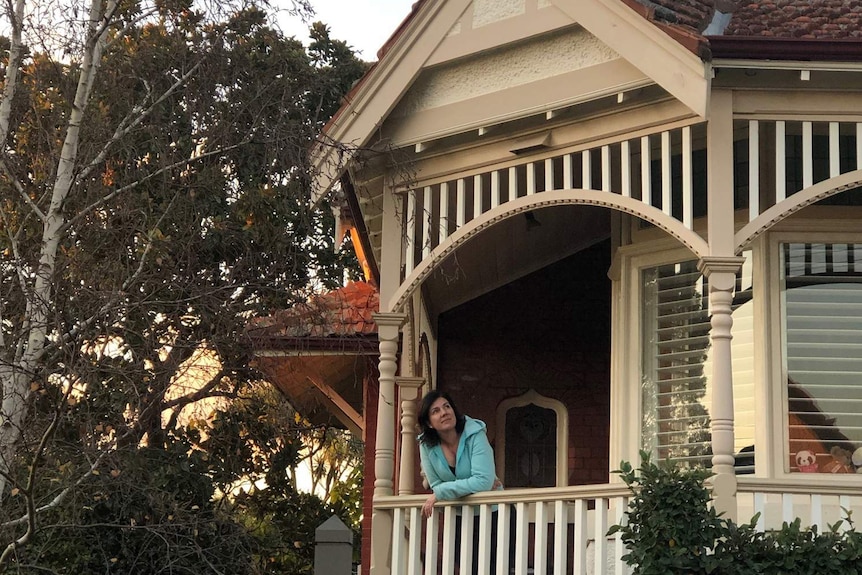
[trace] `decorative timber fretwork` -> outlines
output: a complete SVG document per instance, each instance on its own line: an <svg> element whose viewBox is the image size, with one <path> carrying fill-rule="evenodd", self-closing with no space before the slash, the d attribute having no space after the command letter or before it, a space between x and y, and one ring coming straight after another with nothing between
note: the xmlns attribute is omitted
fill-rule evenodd
<svg viewBox="0 0 862 575"><path fill-rule="evenodd" d="M705 213L705 123L665 130L632 138L625 138L551 156L530 159L477 173L465 174L450 180L420 185L406 192L405 207L404 278L460 229L508 203L544 192L566 190L587 190L620 196L640 202L644 209L635 207L632 212L650 222L657 213L663 213L691 230L694 218Z"/></svg>

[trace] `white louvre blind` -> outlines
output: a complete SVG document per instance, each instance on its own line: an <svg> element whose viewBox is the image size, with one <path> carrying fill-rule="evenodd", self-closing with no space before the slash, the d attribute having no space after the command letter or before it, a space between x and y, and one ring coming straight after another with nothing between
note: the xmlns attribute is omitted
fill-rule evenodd
<svg viewBox="0 0 862 575"><path fill-rule="evenodd" d="M645 269L642 273L643 289L643 428L644 448L660 459L670 458L682 464L709 466L711 457L709 416L706 402L707 380L704 368L709 346L708 292L705 279L697 270L695 260Z"/></svg>
<svg viewBox="0 0 862 575"><path fill-rule="evenodd" d="M862 244L785 243L781 245L782 262L783 318L788 395L790 469L799 471L795 455L802 450L813 451L817 457L818 471L830 471L833 458L829 451L836 446L851 450L862 441Z"/></svg>

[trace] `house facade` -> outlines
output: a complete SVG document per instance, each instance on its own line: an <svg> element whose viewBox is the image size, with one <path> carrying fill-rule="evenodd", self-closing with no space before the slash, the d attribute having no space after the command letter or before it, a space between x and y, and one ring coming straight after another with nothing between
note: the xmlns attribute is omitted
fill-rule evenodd
<svg viewBox="0 0 862 575"><path fill-rule="evenodd" d="M498 548L500 573L624 573L621 541L603 536L609 525L623 519L628 494L613 472L621 461L638 462L642 449L657 458L711 468L714 505L727 515L745 521L759 511L761 529L795 518L822 526L861 506L862 482L862 386L862 9L854 0L691 1L607 0L420 0L329 125L317 156L318 193L343 193L359 247L379 288L379 387L374 424L373 496L369 571L373 574L460 572ZM416 399L431 387L448 390L467 414L486 421L505 492L473 495L426 521L418 513L424 498L416 447ZM454 545L454 524L474 510L480 515L478 553ZM499 521L499 544L491 546L491 519ZM513 566L502 556L508 544L516 546Z"/></svg>

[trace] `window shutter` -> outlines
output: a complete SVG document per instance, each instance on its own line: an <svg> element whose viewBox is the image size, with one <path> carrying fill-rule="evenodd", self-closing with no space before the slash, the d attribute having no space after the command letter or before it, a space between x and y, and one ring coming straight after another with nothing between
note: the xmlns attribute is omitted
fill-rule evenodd
<svg viewBox="0 0 862 575"><path fill-rule="evenodd" d="M643 347L643 361L644 447L660 459L670 458L683 464L709 466L711 455L710 423L706 400L707 382L704 366L709 346L709 323L707 282L697 269L695 260L645 269L643 273L644 296Z"/></svg>

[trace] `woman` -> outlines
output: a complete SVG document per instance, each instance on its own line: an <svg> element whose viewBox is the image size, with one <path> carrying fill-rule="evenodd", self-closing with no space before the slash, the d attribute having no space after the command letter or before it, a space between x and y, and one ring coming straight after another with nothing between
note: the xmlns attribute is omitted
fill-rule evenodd
<svg viewBox="0 0 862 575"><path fill-rule="evenodd" d="M430 517L437 501L454 500L477 492L503 488L496 478L493 452L488 440L484 422L466 416L459 411L451 397L445 392L434 390L424 396L421 403L418 419L421 430L419 438L421 465L432 492L421 508L423 517ZM473 571L477 569L479 560L475 557L479 539L479 516L475 516L473 534L474 556ZM492 539L491 562L493 566L496 556L496 511L492 520ZM460 520L456 524L456 549L460 548Z"/></svg>

